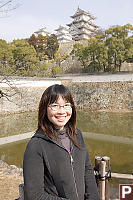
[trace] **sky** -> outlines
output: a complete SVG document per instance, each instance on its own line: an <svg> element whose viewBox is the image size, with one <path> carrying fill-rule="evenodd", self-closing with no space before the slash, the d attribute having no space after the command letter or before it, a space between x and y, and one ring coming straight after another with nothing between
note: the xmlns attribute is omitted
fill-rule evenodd
<svg viewBox="0 0 133 200"><path fill-rule="evenodd" d="M78 7L83 10L90 13L95 17L94 23L103 29L107 29L114 25L124 25L128 23L133 24L133 0L13 0L13 6L20 5L16 9L4 14L0 12L0 39L3 39L9 42L13 41L15 39L29 38L33 33L41 28L46 27L47 31L51 33L56 33L55 29L56 29L61 25L67 27L66 24L73 22L71 17L75 13ZM0 7L4 3L9 0L0 0ZM0 9L0 10L5 9L6 7L0 8Z"/></svg>

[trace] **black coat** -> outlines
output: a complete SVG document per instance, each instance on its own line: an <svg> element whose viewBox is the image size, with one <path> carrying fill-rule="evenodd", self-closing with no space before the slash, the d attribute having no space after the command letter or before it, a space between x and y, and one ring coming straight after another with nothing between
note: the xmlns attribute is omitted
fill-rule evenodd
<svg viewBox="0 0 133 200"><path fill-rule="evenodd" d="M100 200L98 193L96 184L94 174L89 157L88 151L85 144L80 130L78 130L77 139L78 143L82 146L82 149L77 148L74 144L72 147L71 154L62 146L52 141L40 128L31 139L28 144L24 156L23 168L24 174L24 184L25 194L26 200L59 200L63 199L76 200ZM53 159L54 157L58 163L59 171L61 179L61 183L63 186L65 192L66 198L59 197L52 177L50 168L49 159ZM45 146L46 142L50 145L53 152L53 157L47 159L47 154L45 150Z"/></svg>

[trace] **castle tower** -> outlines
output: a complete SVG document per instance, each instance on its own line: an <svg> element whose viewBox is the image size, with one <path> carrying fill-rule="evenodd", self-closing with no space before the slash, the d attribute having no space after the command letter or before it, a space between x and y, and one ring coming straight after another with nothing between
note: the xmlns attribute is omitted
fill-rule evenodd
<svg viewBox="0 0 133 200"><path fill-rule="evenodd" d="M57 34L57 39L59 43L63 43L70 42L72 39L71 35L69 34L69 30L66 28L60 25L58 29L54 30L57 31L56 36Z"/></svg>
<svg viewBox="0 0 133 200"><path fill-rule="evenodd" d="M34 32L36 35L41 35L46 36L50 34L46 29L46 27L39 29L38 31Z"/></svg>
<svg viewBox="0 0 133 200"><path fill-rule="evenodd" d="M73 18L73 22L69 24L66 25L69 26L69 31L72 36L72 39L76 41L78 40L89 39L96 31L98 27L99 26L96 26L93 22L95 18L88 12L86 12L82 10L78 7L78 8L76 12L73 16L70 17Z"/></svg>

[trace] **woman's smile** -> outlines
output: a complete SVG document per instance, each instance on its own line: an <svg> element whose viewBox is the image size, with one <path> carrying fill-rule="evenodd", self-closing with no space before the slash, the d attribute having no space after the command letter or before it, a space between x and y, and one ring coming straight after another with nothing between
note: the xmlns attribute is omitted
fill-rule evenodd
<svg viewBox="0 0 133 200"><path fill-rule="evenodd" d="M47 116L50 122L52 122L57 129L63 129L64 127L71 117L72 113L72 108L68 109L65 109L64 106L67 102L61 97L63 96L59 96L58 100L55 102L53 103L57 103L56 104L61 106L56 110L51 110L53 109L49 106L47 109Z"/></svg>
<svg viewBox="0 0 133 200"><path fill-rule="evenodd" d="M55 117L59 120L57 121L64 121L66 117L67 116L57 116Z"/></svg>

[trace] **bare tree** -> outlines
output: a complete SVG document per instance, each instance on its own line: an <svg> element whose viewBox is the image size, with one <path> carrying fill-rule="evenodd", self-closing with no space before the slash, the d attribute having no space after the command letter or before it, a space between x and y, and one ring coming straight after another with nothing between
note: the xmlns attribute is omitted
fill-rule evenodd
<svg viewBox="0 0 133 200"><path fill-rule="evenodd" d="M10 11L14 10L20 6L19 0L0 0L0 17L7 17L7 15Z"/></svg>
<svg viewBox="0 0 133 200"><path fill-rule="evenodd" d="M10 80L6 77L4 77L0 80L0 84L2 84L6 85L5 89L6 88L4 91L3 87L0 87L0 99L3 98L5 98L9 101L15 103L15 104L20 106L20 105L14 102L13 102L12 98L16 95L17 95L21 96L22 99L22 95L22 94L15 84L14 85L13 81Z"/></svg>
<svg viewBox="0 0 133 200"><path fill-rule="evenodd" d="M2 98L6 98L7 100L16 104L17 106L18 104L16 103L12 101L14 100L12 100L15 95L18 95L22 97L22 94L21 93L14 83L10 80L9 79L8 77L1 77L0 80L0 85L3 84L7 85L6 86L4 90L3 87L0 87L0 99ZM19 0L0 0L0 18L3 17L7 17L7 15L10 11L14 10L20 6Z"/></svg>

